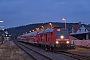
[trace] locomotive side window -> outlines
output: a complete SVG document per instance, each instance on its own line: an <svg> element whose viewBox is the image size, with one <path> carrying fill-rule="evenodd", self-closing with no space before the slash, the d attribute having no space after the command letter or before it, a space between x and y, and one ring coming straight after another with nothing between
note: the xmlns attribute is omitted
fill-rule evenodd
<svg viewBox="0 0 90 60"><path fill-rule="evenodd" d="M66 30L59 30L61 31L56 30L56 35L58 36L62 35L67 36L68 35L68 31Z"/></svg>

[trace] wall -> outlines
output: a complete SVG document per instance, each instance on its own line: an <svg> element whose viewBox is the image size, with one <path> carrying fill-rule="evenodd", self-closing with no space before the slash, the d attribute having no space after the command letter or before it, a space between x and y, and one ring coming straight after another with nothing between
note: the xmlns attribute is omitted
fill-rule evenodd
<svg viewBox="0 0 90 60"><path fill-rule="evenodd" d="M88 33L89 31L82 25L82 27L80 27L76 33L77 34L84 33ZM81 32L80 30L81 28ZM86 31L84 30L86 29Z"/></svg>

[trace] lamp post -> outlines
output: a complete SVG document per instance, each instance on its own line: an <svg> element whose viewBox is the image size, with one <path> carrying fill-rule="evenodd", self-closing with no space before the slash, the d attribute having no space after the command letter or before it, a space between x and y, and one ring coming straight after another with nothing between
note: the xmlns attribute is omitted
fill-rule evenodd
<svg viewBox="0 0 90 60"><path fill-rule="evenodd" d="M66 18L62 18L63 21L64 19L65 25L65 30L66 28Z"/></svg>

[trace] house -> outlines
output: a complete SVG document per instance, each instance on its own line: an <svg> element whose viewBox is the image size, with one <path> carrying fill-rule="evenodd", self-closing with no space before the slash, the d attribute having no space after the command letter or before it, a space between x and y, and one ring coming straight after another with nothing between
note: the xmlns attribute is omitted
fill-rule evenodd
<svg viewBox="0 0 90 60"><path fill-rule="evenodd" d="M72 27L72 29L70 35L81 40L85 39L83 40L89 40L90 38L90 27L84 24L74 24Z"/></svg>

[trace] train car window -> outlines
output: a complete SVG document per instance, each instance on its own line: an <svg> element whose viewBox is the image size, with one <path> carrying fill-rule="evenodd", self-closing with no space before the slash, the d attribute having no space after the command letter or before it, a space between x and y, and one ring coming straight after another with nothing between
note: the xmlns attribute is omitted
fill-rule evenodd
<svg viewBox="0 0 90 60"><path fill-rule="evenodd" d="M67 36L68 35L68 31L67 30L63 30L57 31L56 29L56 35L58 36L62 35Z"/></svg>

